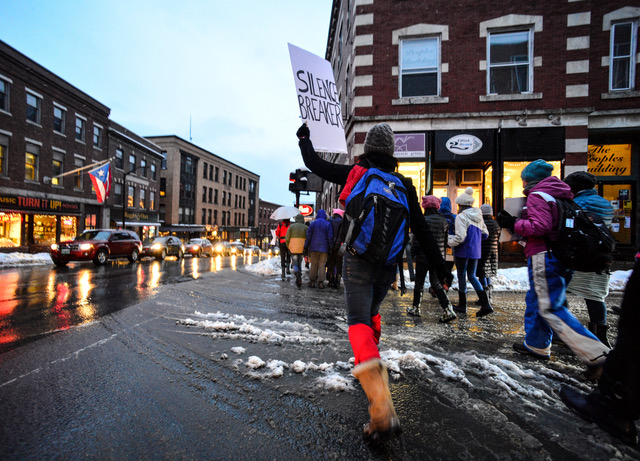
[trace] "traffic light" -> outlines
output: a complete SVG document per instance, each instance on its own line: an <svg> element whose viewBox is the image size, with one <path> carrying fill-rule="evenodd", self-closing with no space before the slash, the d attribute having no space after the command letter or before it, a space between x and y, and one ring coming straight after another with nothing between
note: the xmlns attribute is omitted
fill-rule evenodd
<svg viewBox="0 0 640 461"><path fill-rule="evenodd" d="M297 192L301 190L300 187L300 183L298 179L298 172L301 170L296 170L296 172L294 172L290 173L290 179L289 190L292 192Z"/></svg>

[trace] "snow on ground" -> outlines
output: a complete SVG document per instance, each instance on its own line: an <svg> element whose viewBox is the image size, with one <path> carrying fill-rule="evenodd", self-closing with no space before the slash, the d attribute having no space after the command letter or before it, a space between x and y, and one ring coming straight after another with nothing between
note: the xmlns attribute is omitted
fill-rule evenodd
<svg viewBox="0 0 640 461"><path fill-rule="evenodd" d="M514 268L498 269L498 276L491 279L492 284L494 291L527 291L529 287L527 266ZM244 266L244 269L255 274L265 276L279 276L281 272L280 262L280 258L269 258L252 265ZM632 270L626 271L616 271L612 273L609 286L611 291L623 291ZM412 290L414 287L414 282L410 282L408 270L404 270L406 288ZM451 288L458 290L458 281L456 272L453 270L454 280ZM468 283L468 291L472 291L473 287ZM429 287L428 279L425 283L425 288Z"/></svg>
<svg viewBox="0 0 640 461"><path fill-rule="evenodd" d="M0 253L0 268L7 267L15 267L29 265L44 265L53 264L49 253L39 253L33 254L25 253L14 252L10 253Z"/></svg>

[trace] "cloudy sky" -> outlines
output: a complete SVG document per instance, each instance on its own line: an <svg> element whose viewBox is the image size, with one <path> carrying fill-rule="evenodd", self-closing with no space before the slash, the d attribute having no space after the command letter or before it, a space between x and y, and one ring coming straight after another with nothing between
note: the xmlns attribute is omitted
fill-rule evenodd
<svg viewBox="0 0 640 461"><path fill-rule="evenodd" d="M0 0L0 13L3 18L0 39L110 108L112 119L140 135L177 135L238 165L260 175L261 199L289 206L295 198L288 190L288 173L302 166L295 133L300 123L293 77L287 45L291 43L320 56L325 56L332 0L247 0L236 2L217 0Z"/></svg>

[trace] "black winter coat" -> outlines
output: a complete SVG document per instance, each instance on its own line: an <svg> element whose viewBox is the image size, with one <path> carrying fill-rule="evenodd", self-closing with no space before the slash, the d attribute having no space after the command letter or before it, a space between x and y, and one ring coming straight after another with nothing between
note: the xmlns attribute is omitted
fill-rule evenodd
<svg viewBox="0 0 640 461"><path fill-rule="evenodd" d="M431 265L437 272L440 279L450 275L440 250L427 226L422 214L421 206L418 200L416 191L410 179L398 174L407 192L410 214L409 220L411 232L415 235L429 260ZM317 155L309 138L300 138L299 145L304 163L309 170L327 181L344 186L351 170L356 165L346 165L329 162L324 160ZM382 170L388 172L393 172L397 165L397 159L385 154L366 154L360 158L365 158Z"/></svg>
<svg viewBox="0 0 640 461"><path fill-rule="evenodd" d="M443 258L445 255L445 250L448 239L448 232L449 226L447 218L434 210L427 209L424 215L424 219L427 224L429 230L434 238ZM419 242L415 239L412 240L412 255L416 261L422 261L426 260L426 257L420 246Z"/></svg>
<svg viewBox="0 0 640 461"><path fill-rule="evenodd" d="M498 266L498 256L499 238L501 230L497 221L490 216L486 215L482 217L489 232L489 237L482 241L481 246L482 255L478 263L476 274L479 277L493 277L497 276Z"/></svg>

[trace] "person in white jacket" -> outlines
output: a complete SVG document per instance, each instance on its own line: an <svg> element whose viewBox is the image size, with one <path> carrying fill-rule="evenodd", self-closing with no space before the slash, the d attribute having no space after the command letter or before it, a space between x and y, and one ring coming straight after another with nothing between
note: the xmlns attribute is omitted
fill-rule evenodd
<svg viewBox="0 0 640 461"><path fill-rule="evenodd" d="M456 200L459 212L455 220L455 235L449 235L449 246L453 248L455 265L457 270L459 289L459 304L453 310L460 313L466 313L467 276L477 294L481 304L481 309L475 313L478 318L492 313L493 309L483 288L476 276L476 272L478 261L481 257L481 242L488 237L489 233L483 219L481 210L472 206L475 200L473 196L473 188L467 187L464 193L459 196Z"/></svg>

